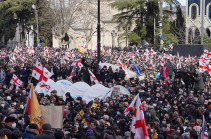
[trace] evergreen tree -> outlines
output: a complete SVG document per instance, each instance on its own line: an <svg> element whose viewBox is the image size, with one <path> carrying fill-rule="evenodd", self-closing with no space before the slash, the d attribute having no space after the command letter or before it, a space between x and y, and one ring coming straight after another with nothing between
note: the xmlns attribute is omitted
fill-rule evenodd
<svg viewBox="0 0 211 139"><path fill-rule="evenodd" d="M176 11L177 19L175 21L171 22L171 28L170 30L173 35L176 36L179 41L178 43L183 44L185 43L185 20L183 16L182 11L180 6L177 6L177 13Z"/></svg>

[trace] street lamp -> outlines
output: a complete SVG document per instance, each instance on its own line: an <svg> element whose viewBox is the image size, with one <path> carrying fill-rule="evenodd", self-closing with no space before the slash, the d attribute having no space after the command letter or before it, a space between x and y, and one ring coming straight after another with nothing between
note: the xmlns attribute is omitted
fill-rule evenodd
<svg viewBox="0 0 211 139"><path fill-rule="evenodd" d="M111 33L112 39L112 51L114 49L115 43L115 38L117 35L117 34L113 29Z"/></svg>
<svg viewBox="0 0 211 139"><path fill-rule="evenodd" d="M99 64L101 58L100 57L100 51L101 43L100 40L101 42L101 37L100 32L101 34L100 29L101 25L100 24L100 0L98 0L98 18L97 31L97 59Z"/></svg>
<svg viewBox="0 0 211 139"><path fill-rule="evenodd" d="M33 3L32 7L35 11L36 18L37 28L37 46L39 49L40 45L39 32L39 23L38 18L39 20L38 15L38 11L35 5Z"/></svg>

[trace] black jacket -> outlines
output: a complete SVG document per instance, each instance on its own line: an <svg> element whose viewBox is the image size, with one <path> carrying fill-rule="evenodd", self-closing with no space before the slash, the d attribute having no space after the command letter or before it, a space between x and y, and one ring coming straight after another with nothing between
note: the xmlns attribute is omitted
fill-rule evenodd
<svg viewBox="0 0 211 139"><path fill-rule="evenodd" d="M54 137L53 132L47 131L43 131L41 134L37 135L36 135L34 139L54 139Z"/></svg>

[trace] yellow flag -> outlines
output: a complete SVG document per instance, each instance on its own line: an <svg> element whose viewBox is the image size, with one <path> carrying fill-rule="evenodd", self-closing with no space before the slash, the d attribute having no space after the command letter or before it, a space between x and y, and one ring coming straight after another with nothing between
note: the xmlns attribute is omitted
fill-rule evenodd
<svg viewBox="0 0 211 139"><path fill-rule="evenodd" d="M93 103L92 106L94 108L96 108L98 105L99 104Z"/></svg>
<svg viewBox="0 0 211 139"><path fill-rule="evenodd" d="M82 111L81 109L80 112L79 112L82 117L83 117L84 113L83 109Z"/></svg>
<svg viewBox="0 0 211 139"><path fill-rule="evenodd" d="M79 44L78 49L78 51L81 52L81 46Z"/></svg>
<svg viewBox="0 0 211 139"><path fill-rule="evenodd" d="M31 94L31 98L30 102L31 100L30 104L31 102L30 107L30 112L31 110L30 115L30 124L34 123L38 125L38 126L40 130L42 125L41 114L41 108L37 99L37 97L34 91L34 89L33 84L32 84L30 92Z"/></svg>

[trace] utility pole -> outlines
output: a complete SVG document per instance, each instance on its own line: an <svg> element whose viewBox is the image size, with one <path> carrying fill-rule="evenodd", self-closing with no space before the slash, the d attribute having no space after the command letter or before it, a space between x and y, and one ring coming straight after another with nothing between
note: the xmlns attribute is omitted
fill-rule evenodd
<svg viewBox="0 0 211 139"><path fill-rule="evenodd" d="M100 22L100 0L98 0L98 18L97 31L97 59L99 64L101 58L100 53L101 41L100 43L101 39L101 35L100 32L101 34L100 27L101 27Z"/></svg>
<svg viewBox="0 0 211 139"><path fill-rule="evenodd" d="M155 47L156 35L156 19L154 17L154 45Z"/></svg>
<svg viewBox="0 0 211 139"><path fill-rule="evenodd" d="M161 18L160 25L160 34L162 37L163 39L163 0L160 0L160 7L161 5L160 9L161 7L160 15L161 13L160 18ZM163 46L163 44L160 44L160 50L162 50ZM161 41L162 41L162 40L161 39Z"/></svg>
<svg viewBox="0 0 211 139"><path fill-rule="evenodd" d="M202 7L201 11L202 9L201 18L201 45L203 45L204 33L204 0L202 0Z"/></svg>
<svg viewBox="0 0 211 139"><path fill-rule="evenodd" d="M32 5L32 7L35 11L36 18L37 28L37 46L39 49L40 45L39 32L39 22L38 11L35 5Z"/></svg>

